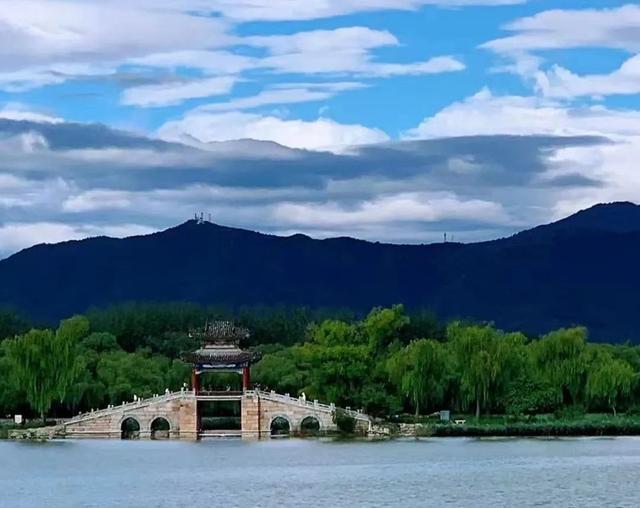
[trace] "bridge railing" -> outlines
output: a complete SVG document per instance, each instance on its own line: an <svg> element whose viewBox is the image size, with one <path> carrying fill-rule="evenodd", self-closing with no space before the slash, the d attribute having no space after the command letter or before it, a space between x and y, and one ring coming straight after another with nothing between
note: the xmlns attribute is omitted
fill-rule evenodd
<svg viewBox="0 0 640 508"><path fill-rule="evenodd" d="M301 406L310 409L332 412L336 411L337 407L333 404L326 405L315 400L311 401L298 397L292 397L287 394L283 395L272 391L267 392L263 390L256 389L252 390L261 398L268 400ZM340 409L350 416L356 419L370 421L370 417L362 412L349 409Z"/></svg>
<svg viewBox="0 0 640 508"><path fill-rule="evenodd" d="M190 390L181 390L181 391L165 393L146 399L140 398L134 401L115 406L110 406L106 408L99 410L87 412L76 416L67 421L62 425L67 425L72 424L106 415L115 411L127 410L137 408L151 404L167 401L186 396L195 396L195 392ZM289 404L297 405L312 410L317 410L329 412L334 412L338 408L333 404L324 404L317 401L311 401L298 397L292 397L287 394L283 395L272 391L267 391L255 389L252 391L264 399ZM340 409L350 416L356 419L370 421L370 417L362 412L346 408L347 409Z"/></svg>
<svg viewBox="0 0 640 508"><path fill-rule="evenodd" d="M98 410L86 412L78 415L66 421L63 425L67 425L80 422L87 419L103 416L115 411L131 409L154 403L162 402L171 400L185 396L194 395L194 392L189 390L180 390L182 391L164 393L146 399L142 398L126 403L124 402L120 405L111 405L106 408Z"/></svg>

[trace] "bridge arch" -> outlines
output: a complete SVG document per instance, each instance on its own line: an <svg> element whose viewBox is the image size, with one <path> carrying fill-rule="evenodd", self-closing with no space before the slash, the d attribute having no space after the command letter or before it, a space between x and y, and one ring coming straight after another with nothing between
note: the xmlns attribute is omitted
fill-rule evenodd
<svg viewBox="0 0 640 508"><path fill-rule="evenodd" d="M169 419L162 416L157 416L153 418L150 424L150 439L166 439L170 438L172 427L171 423Z"/></svg>
<svg viewBox="0 0 640 508"><path fill-rule="evenodd" d="M289 418L286 415L280 414L275 416L271 419L269 428L272 436L285 436L290 434L293 430L293 426Z"/></svg>
<svg viewBox="0 0 640 508"><path fill-rule="evenodd" d="M121 439L140 439L141 426L139 421L135 417L127 416L122 419L120 425Z"/></svg>
<svg viewBox="0 0 640 508"><path fill-rule="evenodd" d="M322 430L322 425L321 420L314 414L303 417L299 426L301 434L314 435L319 434Z"/></svg>

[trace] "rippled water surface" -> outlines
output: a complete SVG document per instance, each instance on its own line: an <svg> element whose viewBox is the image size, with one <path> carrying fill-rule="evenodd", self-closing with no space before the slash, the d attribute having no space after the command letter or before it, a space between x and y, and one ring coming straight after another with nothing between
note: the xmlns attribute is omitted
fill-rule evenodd
<svg viewBox="0 0 640 508"><path fill-rule="evenodd" d="M248 442L237 440L215 440L192 443L164 441L63 441L43 444L0 442L0 507L70 508L75 507L276 507L325 506L406 507L411 506L528 507L532 506L615 507L640 507L640 438L617 438L613 439L511 440L437 439L382 442L340 442L288 439Z"/></svg>

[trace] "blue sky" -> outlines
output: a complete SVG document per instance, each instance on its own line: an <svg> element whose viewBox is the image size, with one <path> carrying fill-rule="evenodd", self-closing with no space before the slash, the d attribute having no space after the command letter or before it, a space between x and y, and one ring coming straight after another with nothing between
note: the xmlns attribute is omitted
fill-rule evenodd
<svg viewBox="0 0 640 508"><path fill-rule="evenodd" d="M348 234L374 240L415 243L438 240L446 230L465 242L505 236L525 227L553 220L601 201L634 200L640 186L632 160L640 154L640 5L612 0L192 0L8 0L0 17L0 256L41 241L55 241L97 234L123 235L148 232L183 221L196 210L211 211L219 222L283 235L299 231L320 237Z"/></svg>
<svg viewBox="0 0 640 508"><path fill-rule="evenodd" d="M503 37L508 33L501 27L513 20L560 7L564 9L584 7L584 1L568 1L534 0L505 6L470 6L463 8L424 7L414 10L384 10L317 19L269 22L255 21L233 24L229 29L240 37L287 35L319 30L333 31L353 27L363 27L392 34L397 38L397 44L380 47L369 52L372 58L399 63L410 63L445 55L454 57L466 66L465 71L383 78L367 77L357 79L368 86L355 92L340 94L325 100L299 104L267 105L253 110L266 114L277 113L287 117L314 120L321 114L343 123L355 123L384 130L391 138L399 138L402 133L449 104L469 96L486 86L501 94L526 94L529 87L517 76L507 73L496 73L492 68L500 64L501 57L480 47L483 43ZM247 71L229 93L207 97L186 99L179 104L140 108L122 104L123 84L104 81L104 75L96 79L81 77L56 85L40 87L23 92L1 93L0 97L5 103L16 101L71 121L98 122L152 132L169 119L178 118L194 107L254 95L267 88L282 83L310 82L323 83L351 77L348 72L324 73L275 73L269 70ZM581 73L612 72L625 60L625 52L595 47L553 50L547 66L557 63ZM186 79L194 79L203 74L197 69L184 67L169 69L147 68L145 73L162 72ZM260 48L243 47L241 43L230 47L237 53L258 56L264 53ZM589 7L612 8L626 3L609 0L589 1ZM123 64L118 69L141 72L132 65Z"/></svg>

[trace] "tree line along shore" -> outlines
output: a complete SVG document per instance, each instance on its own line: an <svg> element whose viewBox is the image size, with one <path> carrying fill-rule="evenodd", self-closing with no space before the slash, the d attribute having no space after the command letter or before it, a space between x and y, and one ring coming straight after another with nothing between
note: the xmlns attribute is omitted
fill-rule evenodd
<svg viewBox="0 0 640 508"><path fill-rule="evenodd" d="M234 311L191 304L126 304L88 312L62 321L56 328L36 324L9 310L0 311L0 418L22 413L35 425L48 418L64 418L82 412L171 390L177 390L189 382L191 366L180 360L180 354L200 346L188 331L200 328L207 319L230 319L254 331L244 346L262 352L262 359L253 367L252 380L263 388L360 409L384 421L392 433L413 424L414 435L456 436L599 435L640 434L640 345L590 343L585 327L564 328L534 337L515 331L501 331L491 324L460 321L441 322L429 311L408 311L401 305L374 309L364 316L345 310L312 310L304 308L247 308ZM241 379L233 375L217 375L203 381L212 389L236 388ZM448 409L459 424L440 422L437 413ZM0 423L0 438L12 425Z"/></svg>

